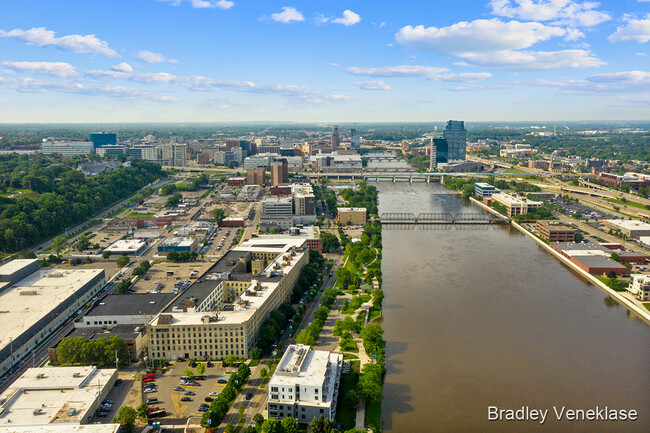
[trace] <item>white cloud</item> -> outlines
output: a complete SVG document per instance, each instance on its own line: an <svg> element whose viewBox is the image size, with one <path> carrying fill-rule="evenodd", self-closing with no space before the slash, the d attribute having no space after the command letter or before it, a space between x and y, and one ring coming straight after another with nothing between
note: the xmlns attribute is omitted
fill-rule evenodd
<svg viewBox="0 0 650 433"><path fill-rule="evenodd" d="M76 92L81 90L85 87L82 84L68 80L62 81L49 81L39 80L27 77L6 77L0 76L0 85L10 88L23 93L43 93L52 90L66 92Z"/></svg>
<svg viewBox="0 0 650 433"><path fill-rule="evenodd" d="M563 90L567 93L578 94L628 93L633 94L646 93L650 93L650 72L644 71L634 70L621 72L597 74L582 80L566 80L562 81L540 80L534 80L529 84L545 87L551 87Z"/></svg>
<svg viewBox="0 0 650 433"><path fill-rule="evenodd" d="M24 72L28 72L51 75L63 78L72 78L79 75L76 71L75 67L67 63L59 62L31 62L23 61L21 62L5 61L1 64L15 71Z"/></svg>
<svg viewBox="0 0 650 433"><path fill-rule="evenodd" d="M294 22L304 21L304 17L302 13L293 7L282 7L282 12L276 13L271 14L271 19L277 22L287 23Z"/></svg>
<svg viewBox="0 0 650 433"><path fill-rule="evenodd" d="M129 73L133 72L133 68L127 63L123 62L119 64L111 67L111 69L115 71Z"/></svg>
<svg viewBox="0 0 650 433"><path fill-rule="evenodd" d="M161 1L170 3L174 6L178 6L184 2L190 3L191 7L196 9L213 8L217 8L226 10L232 8L236 4L232 1L226 0L158 0Z"/></svg>
<svg viewBox="0 0 650 433"><path fill-rule="evenodd" d="M489 78L492 74L483 72L477 73L449 73L447 68L425 66L413 65L399 65L401 66L383 67L374 68L372 67L349 67L344 70L356 75L370 76L377 77L422 77L429 81L461 81L465 82L470 81L477 81Z"/></svg>
<svg viewBox="0 0 650 433"><path fill-rule="evenodd" d="M39 27L26 30L16 29L9 31L0 30L0 37L13 37L23 41L40 47L47 46L52 46L77 53L94 53L101 54L108 57L120 57L115 50L109 48L107 42L99 40L94 34L84 35L73 34L56 38L56 33L43 27Z"/></svg>
<svg viewBox="0 0 650 433"><path fill-rule="evenodd" d="M83 93L90 94L104 94L113 97L122 98L134 101L141 101L145 100L161 102L175 102L180 100L178 98L170 96L153 94L153 93L134 88L106 85L88 89Z"/></svg>
<svg viewBox="0 0 650 433"><path fill-rule="evenodd" d="M109 71L107 70L90 70L85 72L90 76L97 79L106 78L122 79L139 82L148 83L169 83L177 81L178 77L168 73L163 72L151 73L143 73L114 70Z"/></svg>
<svg viewBox="0 0 650 433"><path fill-rule="evenodd" d="M628 19L626 24L618 27L616 31L607 38L611 42L635 41L641 43L645 43L650 41L650 14L644 19Z"/></svg>
<svg viewBox="0 0 650 433"><path fill-rule="evenodd" d="M493 14L510 18L515 18L534 21L552 21L557 24L590 27L601 23L610 20L611 16L607 13L595 10L600 4L596 2L590 1L579 2L574 0L491 0L490 4Z"/></svg>
<svg viewBox="0 0 650 433"><path fill-rule="evenodd" d="M520 51L539 42L545 41L551 38L564 36L568 41L583 36L579 30L556 27L534 22L521 22L517 21L503 22L497 19L455 23L447 27L440 28L419 26L415 27L409 26L403 27L396 35L397 42L408 48L417 48L463 58L467 62L459 63L464 66L472 65L485 66L496 69L519 70L545 70L550 69L592 67L606 64L585 50L579 49L556 51Z"/></svg>
<svg viewBox="0 0 650 433"><path fill-rule="evenodd" d="M584 50L566 50L546 52L538 51L512 51L506 50L492 53L484 53L468 54L464 56L465 59L475 65L498 69L515 70L544 70L568 68L576 68L595 67L607 64Z"/></svg>
<svg viewBox="0 0 650 433"><path fill-rule="evenodd" d="M177 63L177 60L172 59L168 59L161 54L146 50L140 50L136 56L139 59L148 63Z"/></svg>
<svg viewBox="0 0 650 433"><path fill-rule="evenodd" d="M345 70L355 75L359 75L379 77L419 77L432 78L437 76L441 73L448 71L448 68L412 65L399 65L401 66L377 67L351 67L345 68Z"/></svg>
<svg viewBox="0 0 650 433"><path fill-rule="evenodd" d="M372 81L356 81L352 82L353 85L358 87L364 90L391 90L391 86L382 80L374 80Z"/></svg>
<svg viewBox="0 0 650 433"><path fill-rule="evenodd" d="M342 17L334 19L331 19L333 23L343 24L345 26L351 26L360 22L362 18L357 14L350 10L345 10Z"/></svg>
<svg viewBox="0 0 650 433"><path fill-rule="evenodd" d="M536 43L558 36L563 36L567 33L565 29L534 22L521 22L517 21L503 22L496 18L488 20L481 19L470 22L461 22L442 28L418 26L403 26L396 35L396 41L403 46L447 54L462 55L466 53L489 52L503 50L527 48Z"/></svg>

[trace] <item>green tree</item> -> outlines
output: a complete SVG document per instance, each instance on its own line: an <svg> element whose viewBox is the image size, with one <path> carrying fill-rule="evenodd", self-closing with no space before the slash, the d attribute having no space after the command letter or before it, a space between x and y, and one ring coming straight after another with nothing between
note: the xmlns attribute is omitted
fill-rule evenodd
<svg viewBox="0 0 650 433"><path fill-rule="evenodd" d="M231 354L226 357L223 362L226 365L231 366L237 363L238 359L234 354Z"/></svg>
<svg viewBox="0 0 650 433"><path fill-rule="evenodd" d="M368 400L374 402L381 402L383 389L382 382L382 368L376 364L365 364L363 367L362 373L359 379L358 388L359 386L359 392Z"/></svg>
<svg viewBox="0 0 650 433"><path fill-rule="evenodd" d="M263 377L263 378L267 376L268 372L266 368L262 368L260 371L260 376Z"/></svg>
<svg viewBox="0 0 650 433"><path fill-rule="evenodd" d="M240 404L238 407L238 413L240 417L240 418L244 416L245 408L244 404Z"/></svg>
<svg viewBox="0 0 650 433"><path fill-rule="evenodd" d="M104 250L102 254L102 257L105 259L109 259L109 258L111 254L111 252L106 250Z"/></svg>
<svg viewBox="0 0 650 433"><path fill-rule="evenodd" d="M120 424L120 428L122 432L127 433L133 433L135 425L135 421L137 416L136 410L127 406L123 406L119 408L117 413L113 419L113 422Z"/></svg>
<svg viewBox="0 0 650 433"><path fill-rule="evenodd" d="M234 433L234 425L233 427L232 423L227 423L227 424L224 429L224 433Z"/></svg>
<svg viewBox="0 0 650 433"><path fill-rule="evenodd" d="M90 244L91 244L89 238L84 234L79 237L76 246L79 251L83 251L89 248Z"/></svg>
<svg viewBox="0 0 650 433"><path fill-rule="evenodd" d="M190 368L186 368L185 370L184 368L184 376L189 377L187 378L192 378L194 377L194 373Z"/></svg>
<svg viewBox="0 0 650 433"><path fill-rule="evenodd" d="M618 253L616 252L612 252L611 257L611 259L618 262L619 260L620 262L620 258Z"/></svg>
<svg viewBox="0 0 650 433"><path fill-rule="evenodd" d="M575 236L575 242L582 242L584 238L584 236L580 233L576 233Z"/></svg>
<svg viewBox="0 0 650 433"><path fill-rule="evenodd" d="M346 393L345 398L346 405L352 408L356 409L358 406L360 402L360 398L358 394L354 389L351 389Z"/></svg>
<svg viewBox="0 0 650 433"><path fill-rule="evenodd" d="M225 217L225 213L224 209L218 208L217 208L213 210L213 216L216 223L219 227L221 226L222 222Z"/></svg>
<svg viewBox="0 0 650 433"><path fill-rule="evenodd" d="M335 423L331 419L321 416L313 419L308 425L307 429L307 433L332 433L332 431L336 432L337 430Z"/></svg>
<svg viewBox="0 0 650 433"><path fill-rule="evenodd" d="M173 207L179 204L182 200L182 194L178 193L174 193L173 195L169 197L166 203L167 208L168 207Z"/></svg>
<svg viewBox="0 0 650 433"><path fill-rule="evenodd" d="M116 262L118 266L122 267L126 266L129 262L130 260L128 256L126 255L121 255L117 260Z"/></svg>
<svg viewBox="0 0 650 433"><path fill-rule="evenodd" d="M66 244L66 240L57 236L53 241L52 244L52 249L58 254L59 254Z"/></svg>
<svg viewBox="0 0 650 433"><path fill-rule="evenodd" d="M147 410L147 406L145 402L143 402L139 404L136 410L138 417L139 417L144 420L146 420Z"/></svg>
<svg viewBox="0 0 650 433"><path fill-rule="evenodd" d="M297 420L295 418L291 417L286 417L282 419L281 424L281 429L283 433L299 433L300 431L299 425Z"/></svg>
<svg viewBox="0 0 650 433"><path fill-rule="evenodd" d="M202 375L205 373L206 367L204 363L199 363L196 368L197 373L198 375Z"/></svg>
<svg viewBox="0 0 650 433"><path fill-rule="evenodd" d="M281 422L274 418L271 418L264 421L261 426L261 432L264 433L280 433L282 432L282 428L280 423Z"/></svg>
<svg viewBox="0 0 650 433"><path fill-rule="evenodd" d="M260 413L258 413L254 415L253 420L258 427L262 427L261 426L265 419Z"/></svg>

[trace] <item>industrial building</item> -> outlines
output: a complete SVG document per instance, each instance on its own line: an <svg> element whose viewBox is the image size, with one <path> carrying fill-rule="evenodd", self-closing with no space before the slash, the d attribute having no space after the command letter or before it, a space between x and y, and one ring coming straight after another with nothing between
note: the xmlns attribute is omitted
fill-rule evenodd
<svg viewBox="0 0 650 433"><path fill-rule="evenodd" d="M541 238L548 242L575 242L575 229L569 226L563 224L558 221L538 220L536 224L536 230Z"/></svg>
<svg viewBox="0 0 650 433"><path fill-rule="evenodd" d="M116 255L124 255L137 256L142 254L147 247L147 242L141 239L130 239L126 240L122 239L115 242L104 250Z"/></svg>
<svg viewBox="0 0 650 433"><path fill-rule="evenodd" d="M340 378L343 365L343 355L339 353L313 350L308 345L292 344L286 350L268 384L268 399L267 406L268 418L282 419L290 416L304 424L311 422L314 418L321 417L335 419Z"/></svg>
<svg viewBox="0 0 650 433"><path fill-rule="evenodd" d="M628 238L638 238L642 236L650 236L650 224L648 223L636 220L625 220L622 219L618 220L605 220L603 221L607 229L619 232L624 235Z"/></svg>
<svg viewBox="0 0 650 433"><path fill-rule="evenodd" d="M158 247L156 251L164 253L174 251L178 252L189 251L195 251L197 247L198 243L196 239L188 237L173 237L165 239Z"/></svg>
<svg viewBox="0 0 650 433"><path fill-rule="evenodd" d="M74 426L88 424L116 381L117 377L117 369L100 369L90 366L80 367L54 367L30 368L0 395L0 431L4 432L8 428L25 427L28 432L49 431L38 426L51 425L59 425L67 427L62 432L74 431L85 432L85 429L74 430Z"/></svg>
<svg viewBox="0 0 650 433"><path fill-rule="evenodd" d="M170 293L136 293L134 294L110 294L105 297L90 310L79 320L75 322L75 328L87 328L123 325L144 325L152 319L157 314L164 310L178 295Z"/></svg>
<svg viewBox="0 0 650 433"><path fill-rule="evenodd" d="M502 205L506 208L507 216L512 218L518 215L524 215L531 211L539 208L543 206L543 202L530 200L524 197L520 197L500 192L492 195L491 197L493 201Z"/></svg>
<svg viewBox="0 0 650 433"><path fill-rule="evenodd" d="M15 265L8 264L10 279L22 278L11 283L7 282L0 294L0 303L2 310L0 317L0 374L4 373L15 363L28 353L37 343L41 341L85 304L105 285L104 269L46 270L37 269L30 273L35 267L30 259Z"/></svg>
<svg viewBox="0 0 650 433"><path fill-rule="evenodd" d="M479 183L474 183L474 191L476 195L482 198L491 197L492 195L500 192L500 190L493 186L487 183L481 182L477 182Z"/></svg>
<svg viewBox="0 0 650 433"><path fill-rule="evenodd" d="M593 275L629 275L630 272L628 268L610 258L611 251L599 245L591 244L559 243L551 243L550 246L579 267L586 272Z"/></svg>
<svg viewBox="0 0 650 433"><path fill-rule="evenodd" d="M349 208L339 207L337 210L337 218L340 223L344 224L361 225L365 225L366 221L366 215L367 211L366 208L355 208L347 207Z"/></svg>
<svg viewBox="0 0 650 433"><path fill-rule="evenodd" d="M241 357L247 357L250 350L254 348L260 327L272 311L288 300L304 266L310 260L305 239L288 237L281 239L261 236L247 241L229 251L211 268L193 284L176 300L147 324L151 356L156 359L176 360L180 358L205 359L220 359L232 354Z"/></svg>

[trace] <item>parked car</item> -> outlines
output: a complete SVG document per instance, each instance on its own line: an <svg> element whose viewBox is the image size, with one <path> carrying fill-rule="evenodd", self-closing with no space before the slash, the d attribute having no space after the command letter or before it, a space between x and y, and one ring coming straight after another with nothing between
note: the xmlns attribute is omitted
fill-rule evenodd
<svg viewBox="0 0 650 433"><path fill-rule="evenodd" d="M184 391L184 388L179 386L177 386L172 389L175 391Z"/></svg>
<svg viewBox="0 0 650 433"><path fill-rule="evenodd" d="M204 400L205 402L209 402L208 403L213 401L214 399L211 397L205 397Z"/></svg>
<svg viewBox="0 0 650 433"><path fill-rule="evenodd" d="M143 392L146 393L151 393L156 392L156 389L154 388L145 388Z"/></svg>
<svg viewBox="0 0 650 433"><path fill-rule="evenodd" d="M158 399L156 398L150 398L145 401L145 402L147 405L154 404L158 403Z"/></svg>
<svg viewBox="0 0 650 433"><path fill-rule="evenodd" d="M210 391L209 396L218 396L219 394L219 392L213 392L215 391L211 392Z"/></svg>
<svg viewBox="0 0 650 433"><path fill-rule="evenodd" d="M253 393L247 393L245 398L247 399L245 400L251 400L253 397Z"/></svg>
<svg viewBox="0 0 650 433"><path fill-rule="evenodd" d="M185 395L192 396L197 395L192 391L187 391L183 394Z"/></svg>
<svg viewBox="0 0 650 433"><path fill-rule="evenodd" d="M183 397L182 396L181 401L188 402L192 401L193 400L189 397Z"/></svg>

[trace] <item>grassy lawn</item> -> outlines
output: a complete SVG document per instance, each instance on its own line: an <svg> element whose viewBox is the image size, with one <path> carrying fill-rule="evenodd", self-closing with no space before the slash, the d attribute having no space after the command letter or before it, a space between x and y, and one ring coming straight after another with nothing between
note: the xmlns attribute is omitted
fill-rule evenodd
<svg viewBox="0 0 650 433"><path fill-rule="evenodd" d="M234 433L239 433L243 427L246 419L244 418L246 417L242 417L235 428L234 429Z"/></svg>
<svg viewBox="0 0 650 433"><path fill-rule="evenodd" d="M126 218L149 218L154 216L154 214L150 213L144 213L130 212L123 217Z"/></svg>
<svg viewBox="0 0 650 433"><path fill-rule="evenodd" d="M369 313L370 313L369 316L368 320L369 322L378 317L381 315L381 310L373 306L373 307L370 308Z"/></svg>
<svg viewBox="0 0 650 433"><path fill-rule="evenodd" d="M356 409L353 409L344 403L345 396L349 390L356 389L359 377L358 373L352 371L349 373L341 376L341 380L338 405L337 414L337 419L341 425L343 431L354 428L356 424Z"/></svg>
<svg viewBox="0 0 650 433"><path fill-rule="evenodd" d="M262 389L264 389L270 380L274 372L277 365L278 364L272 364L268 370L269 370L266 377L264 378L262 383L259 388Z"/></svg>
<svg viewBox="0 0 650 433"><path fill-rule="evenodd" d="M261 360L251 359L248 365L252 368L259 365L260 361Z"/></svg>
<svg viewBox="0 0 650 433"><path fill-rule="evenodd" d="M643 303L643 305L646 309L650 310L650 303Z"/></svg>
<svg viewBox="0 0 650 433"><path fill-rule="evenodd" d="M520 169L514 168L510 168L504 171L506 172L503 173L510 174L531 174L530 172L524 171Z"/></svg>
<svg viewBox="0 0 650 433"><path fill-rule="evenodd" d="M359 359L357 355L349 353L343 353L343 359L346 360ZM649 303L647 306L650 305Z"/></svg>
<svg viewBox="0 0 650 433"><path fill-rule="evenodd" d="M606 201L620 205L625 205L638 208L641 209L647 210L648 208L644 205L640 203L628 200L629 201L623 202L622 200L611 198L607 199L606 200Z"/></svg>
<svg viewBox="0 0 650 433"><path fill-rule="evenodd" d="M373 431L377 432L381 431L381 401L379 402L367 403L366 405L365 422Z"/></svg>
<svg viewBox="0 0 650 433"><path fill-rule="evenodd" d="M346 352L358 352L359 350L357 343L353 340L349 340L344 346L340 346L341 351Z"/></svg>

